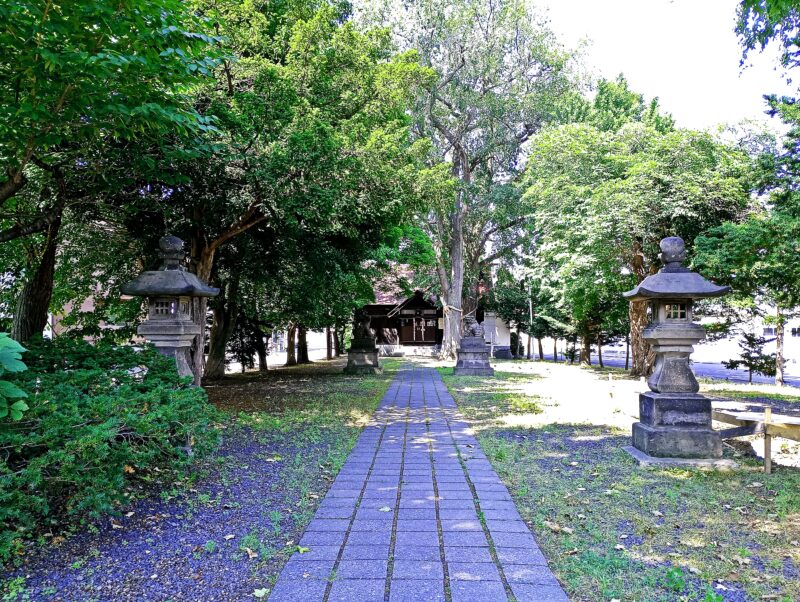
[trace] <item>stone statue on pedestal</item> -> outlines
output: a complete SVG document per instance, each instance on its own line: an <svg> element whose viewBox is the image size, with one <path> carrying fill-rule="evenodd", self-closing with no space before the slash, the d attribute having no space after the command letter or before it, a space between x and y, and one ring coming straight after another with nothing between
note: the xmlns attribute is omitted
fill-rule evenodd
<svg viewBox="0 0 800 602"><path fill-rule="evenodd" d="M370 326L370 316L365 310L361 309L354 313L353 336L348 353L348 363L344 371L349 374L375 374L383 372L379 362L375 335Z"/></svg>
<svg viewBox="0 0 800 602"><path fill-rule="evenodd" d="M454 369L454 375L492 376L494 372L489 363L490 347L485 343L483 326L472 316L467 316L464 320L464 331L460 345L457 351L457 363Z"/></svg>

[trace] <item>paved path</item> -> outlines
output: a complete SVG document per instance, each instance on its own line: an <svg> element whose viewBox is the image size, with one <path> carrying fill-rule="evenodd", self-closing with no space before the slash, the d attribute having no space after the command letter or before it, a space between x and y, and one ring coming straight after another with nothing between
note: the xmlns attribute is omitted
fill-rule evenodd
<svg viewBox="0 0 800 602"><path fill-rule="evenodd" d="M409 366L401 371L390 386L370 425L366 428L299 543L308 552L294 554L285 566L268 599L272 602L363 602L492 602L496 601L541 602L569 601L550 570L531 533L517 512L509 494L483 454L436 370Z"/></svg>

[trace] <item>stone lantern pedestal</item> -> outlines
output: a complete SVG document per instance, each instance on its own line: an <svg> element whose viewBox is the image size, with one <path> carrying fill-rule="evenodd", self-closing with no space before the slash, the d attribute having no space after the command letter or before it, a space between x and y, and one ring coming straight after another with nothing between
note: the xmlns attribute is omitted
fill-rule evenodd
<svg viewBox="0 0 800 602"><path fill-rule="evenodd" d="M624 294L631 301L648 300L651 304L653 322L643 331L644 338L651 346L656 355L654 370L648 381L650 392L641 393L639 401L640 421L633 425L633 447L646 458L699 458L714 459L722 457L722 444L720 434L712 429L711 400L698 393L699 385L688 362L695 344L705 338L705 329L692 321L692 303L694 299L714 297L726 294L730 288L717 286L682 265L686 255L682 238L672 237L661 240L661 259L665 265L660 272L644 279L637 288Z"/></svg>
<svg viewBox="0 0 800 602"><path fill-rule="evenodd" d="M175 360L179 376L192 376L195 384L200 385L200 375L193 373L190 351L194 338L201 333L201 328L191 318L191 298L196 297L213 297L219 293L219 289L207 286L195 275L185 270L183 263L184 259L183 240L173 236L166 236L159 240L160 252L163 263L160 269L144 272L134 280L124 285L121 289L124 294L135 296L144 296L148 298L148 314L146 320L137 328L137 333L157 348L159 352Z"/></svg>
<svg viewBox="0 0 800 602"><path fill-rule="evenodd" d="M485 341L483 328L473 316L465 318L465 330L459 347L457 351L457 363L454 369L454 375L481 376L494 376L494 371L489 362L490 349Z"/></svg>
<svg viewBox="0 0 800 602"><path fill-rule="evenodd" d="M383 372L378 359L379 352L376 343L376 339L370 328L370 316L363 310L359 310L354 317L353 337L348 353L348 363L343 372L349 374L378 374Z"/></svg>

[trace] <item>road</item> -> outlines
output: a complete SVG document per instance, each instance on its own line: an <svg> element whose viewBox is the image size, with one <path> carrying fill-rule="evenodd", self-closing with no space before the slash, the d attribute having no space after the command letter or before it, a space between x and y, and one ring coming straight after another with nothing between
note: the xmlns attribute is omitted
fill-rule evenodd
<svg viewBox="0 0 800 602"><path fill-rule="evenodd" d="M719 363L692 362L692 367L695 373L699 377L705 377L733 381L731 382L748 383L748 373L744 370L729 370ZM603 361L605 366L625 368L625 359L624 355L620 356L613 354L604 353ZM753 374L753 383L766 384L774 384L774 378ZM800 387L800 375L786 375L785 380L787 385L795 387ZM549 355L545 354L545 359L552 360L552 354ZM592 360L596 365L596 356L592 356Z"/></svg>

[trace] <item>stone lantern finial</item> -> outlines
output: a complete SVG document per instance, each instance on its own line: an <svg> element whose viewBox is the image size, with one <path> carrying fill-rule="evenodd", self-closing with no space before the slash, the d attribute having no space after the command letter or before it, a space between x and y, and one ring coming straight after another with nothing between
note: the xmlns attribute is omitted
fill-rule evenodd
<svg viewBox="0 0 800 602"><path fill-rule="evenodd" d="M160 256L163 261L161 270L184 270L183 261L185 257L184 245L184 241L177 237L169 235L163 237L159 240Z"/></svg>
<svg viewBox="0 0 800 602"><path fill-rule="evenodd" d="M687 256L683 239L679 237L666 237L660 243L661 252L659 258L664 265L663 271L668 272L687 272L690 270L682 265Z"/></svg>

